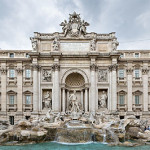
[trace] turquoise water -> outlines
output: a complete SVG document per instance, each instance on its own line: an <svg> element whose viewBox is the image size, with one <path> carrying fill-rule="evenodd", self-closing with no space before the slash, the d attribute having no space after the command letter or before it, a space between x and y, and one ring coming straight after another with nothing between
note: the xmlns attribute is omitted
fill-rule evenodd
<svg viewBox="0 0 150 150"><path fill-rule="evenodd" d="M150 150L150 146L146 146L132 147L121 147L117 146L111 147L106 144L98 143L81 144L73 145L60 144L55 142L48 142L46 143L34 144L30 145L18 146L0 146L0 150Z"/></svg>

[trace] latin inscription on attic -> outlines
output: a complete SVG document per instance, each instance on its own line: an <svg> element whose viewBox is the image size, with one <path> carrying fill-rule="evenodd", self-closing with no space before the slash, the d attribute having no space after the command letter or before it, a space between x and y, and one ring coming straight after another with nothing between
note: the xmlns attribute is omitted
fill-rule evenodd
<svg viewBox="0 0 150 150"><path fill-rule="evenodd" d="M80 52L85 51L89 51L90 45L90 43L88 42L83 42L85 43L81 42L62 42L64 43L60 43L60 47L61 51L82 51Z"/></svg>

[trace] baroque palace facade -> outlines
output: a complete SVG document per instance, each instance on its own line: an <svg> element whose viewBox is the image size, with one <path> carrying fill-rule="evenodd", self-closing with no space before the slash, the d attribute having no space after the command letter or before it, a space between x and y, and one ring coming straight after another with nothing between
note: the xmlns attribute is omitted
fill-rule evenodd
<svg viewBox="0 0 150 150"><path fill-rule="evenodd" d="M50 109L55 113L61 112L61 114L69 113L70 107L69 96L75 91L78 101L78 105L84 114L89 112L95 114L104 111L108 113L115 113L119 115L121 119L128 115L134 115L138 118L146 118L150 116L150 74L149 70L150 64L150 50L117 50L118 43L114 32L108 34L86 33L86 27L90 24L80 19L80 15L74 12L73 14L70 14L68 21L64 20L61 24L63 32L61 33L56 32L52 34L35 32L33 37L30 38L32 43L32 50L0 50L0 118L8 120L13 124L20 119L25 118L27 119L32 116L43 116Z"/></svg>

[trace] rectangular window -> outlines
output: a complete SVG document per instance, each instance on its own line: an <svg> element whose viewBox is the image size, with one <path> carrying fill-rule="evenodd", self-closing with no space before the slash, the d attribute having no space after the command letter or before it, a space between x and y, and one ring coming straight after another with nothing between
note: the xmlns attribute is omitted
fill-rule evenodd
<svg viewBox="0 0 150 150"><path fill-rule="evenodd" d="M135 78L139 78L139 69L136 69L135 72Z"/></svg>
<svg viewBox="0 0 150 150"><path fill-rule="evenodd" d="M135 53L135 58L139 58L139 53Z"/></svg>
<svg viewBox="0 0 150 150"><path fill-rule="evenodd" d="M26 69L26 75L25 73L26 78L30 78L31 76L31 70L30 69Z"/></svg>
<svg viewBox="0 0 150 150"><path fill-rule="evenodd" d="M135 95L135 104L140 104L139 101L139 95Z"/></svg>
<svg viewBox="0 0 150 150"><path fill-rule="evenodd" d="M124 71L125 70L121 69L119 71L119 78L124 78Z"/></svg>
<svg viewBox="0 0 150 150"><path fill-rule="evenodd" d="M14 58L14 53L11 53L9 54L10 58Z"/></svg>
<svg viewBox="0 0 150 150"><path fill-rule="evenodd" d="M27 52L26 54L26 58L29 58L29 54Z"/></svg>
<svg viewBox="0 0 150 150"><path fill-rule="evenodd" d="M14 78L15 76L15 70L14 69L10 69L9 72L9 76L10 78Z"/></svg>
<svg viewBox="0 0 150 150"><path fill-rule="evenodd" d="M124 95L121 95L119 96L120 104L121 105L125 104L124 103Z"/></svg>
<svg viewBox="0 0 150 150"><path fill-rule="evenodd" d="M121 53L120 58L123 58L125 56L122 54Z"/></svg>
<svg viewBox="0 0 150 150"><path fill-rule="evenodd" d="M30 95L26 95L26 104L29 104L27 105L31 104L31 96Z"/></svg>
<svg viewBox="0 0 150 150"><path fill-rule="evenodd" d="M9 98L9 104L14 104L14 95L10 95Z"/></svg>
<svg viewBox="0 0 150 150"><path fill-rule="evenodd" d="M14 116L9 116L10 124L13 125L14 125Z"/></svg>

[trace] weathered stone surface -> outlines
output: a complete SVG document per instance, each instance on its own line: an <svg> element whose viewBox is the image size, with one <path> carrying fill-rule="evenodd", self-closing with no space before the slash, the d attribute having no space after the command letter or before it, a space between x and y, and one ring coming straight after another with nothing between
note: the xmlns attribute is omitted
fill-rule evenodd
<svg viewBox="0 0 150 150"><path fill-rule="evenodd" d="M137 138L139 132L143 132L142 131L139 127L130 127L127 132L128 135L133 138Z"/></svg>
<svg viewBox="0 0 150 150"><path fill-rule="evenodd" d="M91 129L83 129L85 128L81 129L83 128L76 129L78 128L74 129L67 129L63 128L65 129L58 128L57 131L57 141L59 142L74 143L83 143L91 141Z"/></svg>

